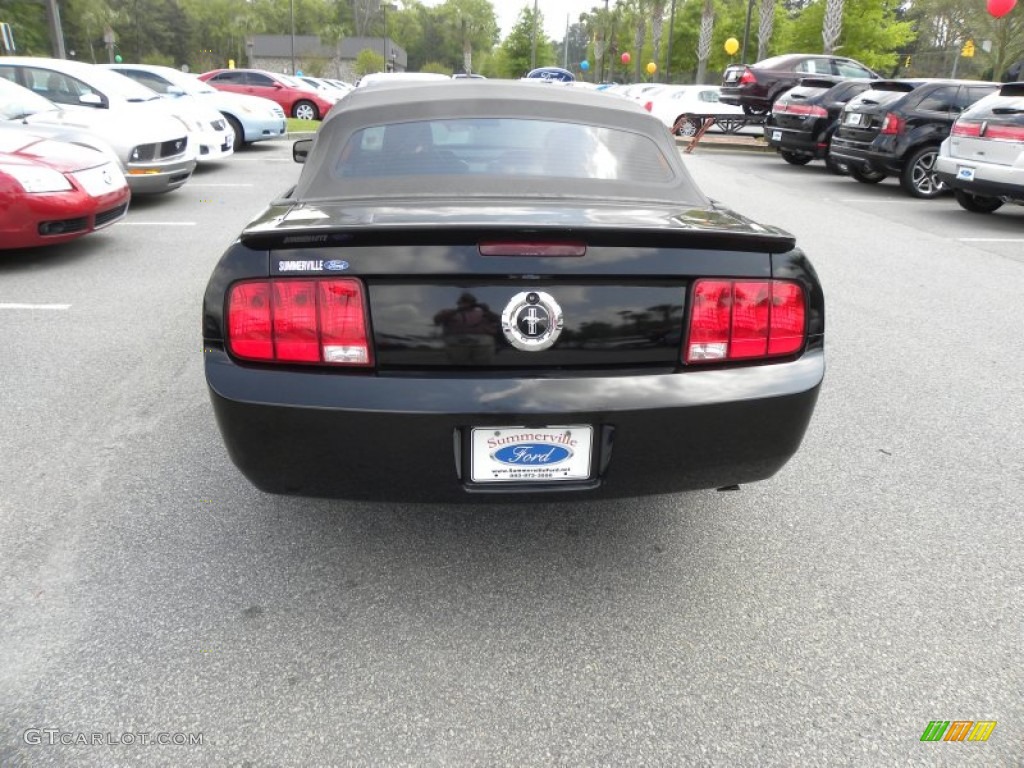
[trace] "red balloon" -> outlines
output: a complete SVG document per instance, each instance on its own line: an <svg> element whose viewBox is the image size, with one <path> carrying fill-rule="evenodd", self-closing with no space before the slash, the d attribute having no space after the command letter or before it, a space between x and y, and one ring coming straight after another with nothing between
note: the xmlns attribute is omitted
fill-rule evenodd
<svg viewBox="0 0 1024 768"><path fill-rule="evenodd" d="M631 61L631 56L629 52L624 52L621 56L621 61L623 64L627 64ZM1016 0L1011 0L1011 2L1016 2ZM999 1L997 0L990 0L993 1Z"/></svg>
<svg viewBox="0 0 1024 768"><path fill-rule="evenodd" d="M987 10L993 17L998 18L1004 17L1014 9L1017 0L987 0Z"/></svg>

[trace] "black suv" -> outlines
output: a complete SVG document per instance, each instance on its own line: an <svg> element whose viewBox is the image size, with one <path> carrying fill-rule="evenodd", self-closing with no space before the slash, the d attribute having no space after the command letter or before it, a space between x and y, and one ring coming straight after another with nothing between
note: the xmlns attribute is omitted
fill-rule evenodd
<svg viewBox="0 0 1024 768"><path fill-rule="evenodd" d="M847 172L846 165L828 156L828 149L842 110L849 100L870 88L872 80L848 80L839 82L826 78L803 78L798 85L777 98L764 128L764 137L769 144L777 149L782 158L792 165L804 165L815 159L825 159L828 169L839 174Z"/></svg>
<svg viewBox="0 0 1024 768"><path fill-rule="evenodd" d="M869 90L851 100L843 110L839 126L831 142L830 154L836 161L845 162L854 178L862 183L876 183L890 175L897 175L903 188L911 195L921 198L933 198L948 190L935 174L934 166L941 142L949 135L953 122L966 107L998 89L999 83L952 80L908 80L875 81Z"/></svg>
<svg viewBox="0 0 1024 768"><path fill-rule="evenodd" d="M818 54L787 54L772 57L750 65L735 65L727 67L723 75L720 97L721 102L742 107L746 114L768 114L776 98L799 82L801 78L816 76L830 77L837 80L849 78L878 79L877 74L859 62L849 58Z"/></svg>

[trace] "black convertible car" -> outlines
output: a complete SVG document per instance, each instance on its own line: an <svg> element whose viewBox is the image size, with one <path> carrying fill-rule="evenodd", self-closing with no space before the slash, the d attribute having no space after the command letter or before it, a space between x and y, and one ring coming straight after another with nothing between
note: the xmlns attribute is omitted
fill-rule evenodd
<svg viewBox="0 0 1024 768"><path fill-rule="evenodd" d="M695 187L665 126L636 105L598 93L524 83L455 81L358 90L324 121L315 139L296 142L292 155L304 164L298 183L248 226L217 264L204 297L203 322L206 376L218 422L232 460L252 483L268 492L353 499L445 501L528 498L557 491L566 499L640 495L736 485L770 477L796 452L812 414L824 372L824 298L815 270L787 232L755 223L709 200Z"/></svg>

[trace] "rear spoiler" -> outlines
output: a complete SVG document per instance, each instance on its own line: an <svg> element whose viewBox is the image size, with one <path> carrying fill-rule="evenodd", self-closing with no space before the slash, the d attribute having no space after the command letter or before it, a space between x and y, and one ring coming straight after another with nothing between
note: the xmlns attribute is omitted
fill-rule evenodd
<svg viewBox="0 0 1024 768"><path fill-rule="evenodd" d="M801 78L798 83L799 87L822 88L831 88L843 81L846 78L838 77L831 77L816 76L812 77Z"/></svg>

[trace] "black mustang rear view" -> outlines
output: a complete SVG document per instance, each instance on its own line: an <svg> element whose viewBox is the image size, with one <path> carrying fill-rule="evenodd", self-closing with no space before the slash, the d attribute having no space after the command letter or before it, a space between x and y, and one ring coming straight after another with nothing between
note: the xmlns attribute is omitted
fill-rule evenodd
<svg viewBox="0 0 1024 768"><path fill-rule="evenodd" d="M576 498L631 496L727 486L769 478L796 452L811 417L824 373L824 299L813 268L788 233L750 221L710 201L696 188L663 124L635 105L598 93L524 83L458 82L359 89L324 121L315 139L295 143L294 156L304 164L298 184L253 221L220 259L205 293L203 324L207 380L219 426L232 460L252 483L267 492L368 500L478 501L560 491Z"/></svg>

